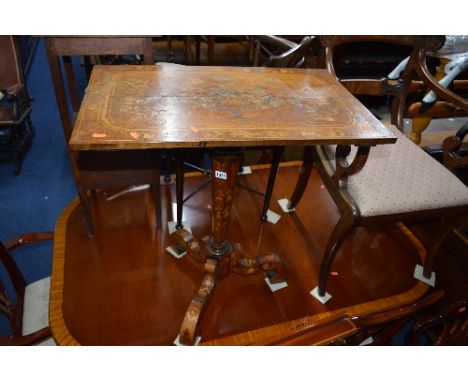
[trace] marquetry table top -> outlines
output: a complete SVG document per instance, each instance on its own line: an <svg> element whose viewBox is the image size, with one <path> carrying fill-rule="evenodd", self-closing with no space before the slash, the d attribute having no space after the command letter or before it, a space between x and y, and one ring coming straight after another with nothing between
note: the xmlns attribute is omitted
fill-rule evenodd
<svg viewBox="0 0 468 382"><path fill-rule="evenodd" d="M172 65L152 66L95 66L79 112L70 142L72 149L115 149L240 146L302 145L322 143L377 144L394 142L396 138L326 70L312 69L243 68L233 67L196 67Z"/></svg>

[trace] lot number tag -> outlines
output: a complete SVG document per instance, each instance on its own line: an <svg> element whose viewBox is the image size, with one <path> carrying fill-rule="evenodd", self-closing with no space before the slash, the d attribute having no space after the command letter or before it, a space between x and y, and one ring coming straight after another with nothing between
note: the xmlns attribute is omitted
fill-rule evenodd
<svg viewBox="0 0 468 382"><path fill-rule="evenodd" d="M226 180L227 180L227 173L225 172L219 171L215 171L215 178Z"/></svg>

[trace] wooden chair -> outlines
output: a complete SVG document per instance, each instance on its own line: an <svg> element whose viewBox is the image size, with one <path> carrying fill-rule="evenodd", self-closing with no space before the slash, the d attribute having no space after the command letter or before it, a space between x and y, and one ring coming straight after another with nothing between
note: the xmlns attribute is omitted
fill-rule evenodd
<svg viewBox="0 0 468 382"><path fill-rule="evenodd" d="M99 188L111 188L147 184L151 185L157 224L161 228L161 210L159 164L159 155L157 151L151 150L144 151L119 151L99 152L95 151L79 152L70 152L70 157L77 185L79 197L83 208L89 235L94 235L94 226L92 220L91 209L87 192ZM71 57L75 56L110 55L143 55L143 62L148 65L153 64L152 51L152 39L148 37L50 37L46 38L46 44L48 56L55 92L66 140L68 142L71 137L75 116L78 112L81 103L78 93ZM66 83L62 74L62 67L66 77Z"/></svg>
<svg viewBox="0 0 468 382"><path fill-rule="evenodd" d="M468 121L457 131L455 135L445 138L442 145L443 158L443 162L446 167L460 178L466 184L468 184L468 177L467 173L468 167L468 151L467 144L463 142L468 132Z"/></svg>
<svg viewBox="0 0 468 382"><path fill-rule="evenodd" d="M14 169L14 174L18 175L20 171L23 159L30 145L35 134L30 115L31 110L30 101L24 82L20 52L17 40L14 36L0 36L0 143L0 153L13 157Z"/></svg>
<svg viewBox="0 0 468 382"><path fill-rule="evenodd" d="M11 334L0 333L0 345L31 345L35 344L48 345L56 345L51 337L48 313L49 309L50 277L45 278L26 285L25 279L10 253L14 249L21 246L39 241L48 240L53 240L54 232L39 232L26 234L9 241L5 244L0 241L0 262L6 270L10 279L8 282L0 280L0 313L6 317L10 325ZM10 282L13 287L13 293L7 293L7 286Z"/></svg>
<svg viewBox="0 0 468 382"><path fill-rule="evenodd" d="M211 66L216 65L215 58L215 46L222 44L230 44L231 48L235 47L237 52L244 47L246 52L250 54L252 46L252 42L249 36L236 36L232 35L228 36L212 35L202 36L199 35L195 36L185 36L184 42L187 60L188 64L201 65L201 43L206 43L207 48L206 59L206 65ZM247 60L239 60L240 56L236 55L235 58L237 64L245 62ZM193 43L195 46L195 57L193 57L192 48ZM224 51L225 53L230 51ZM245 57L247 57L246 53Z"/></svg>
<svg viewBox="0 0 468 382"><path fill-rule="evenodd" d="M305 36L299 44L292 42L276 36L256 36L255 41L257 56L256 62L258 65L260 53L265 43L270 46L274 46L278 54L267 57L263 64L266 67L298 67L304 64L304 59L308 52L314 37L310 36ZM185 159L188 155L180 151L177 152L176 165L176 194L177 204L176 229L183 229L182 217L183 211L183 205L190 197L194 195L194 192L185 198L183 196L183 183ZM274 184L279 165L283 151L283 147L278 147L271 149L273 150L270 173L265 194L260 193L259 191L253 190L245 186L248 190L264 195L264 202L261 216L261 220L266 220ZM196 192L207 185L209 181L203 184ZM211 177L210 171L200 169L205 172ZM242 172L242 165L240 170Z"/></svg>
<svg viewBox="0 0 468 382"><path fill-rule="evenodd" d="M468 345L468 301L459 301L449 305L437 313L419 320L415 323L407 337L407 341L409 345L419 345L422 338L425 335L432 345L464 346Z"/></svg>
<svg viewBox="0 0 468 382"><path fill-rule="evenodd" d="M468 189L449 171L408 139L395 126L387 126L397 138L396 144L371 147L329 146L309 147L305 148L303 168L288 206L291 210L297 205L305 189L314 161L324 183L340 212L340 217L328 241L320 268L319 284L312 294L324 303L331 296L325 292L331 267L339 248L350 231L356 227L371 224L412 220L424 220L433 219L440 222L437 233L427 247L428 251L422 272L418 265L415 273L423 272L417 277L431 284L435 283L435 276L432 271L434 256L446 235L465 218L468 211ZM425 49L436 49L443 44L443 37L421 36L414 37L406 36L373 36L373 39L398 42L412 47L411 56L401 81L391 86L396 86L392 107L392 120L398 125L401 120L405 92L411 81L410 75ZM326 52L328 70L333 74L333 48L338 44L350 41L368 40L370 36L356 36L336 37L329 36L320 40Z"/></svg>
<svg viewBox="0 0 468 382"><path fill-rule="evenodd" d="M305 36L300 43L296 43L287 39L278 36L268 35L253 36L254 49L253 66L274 67L280 68L303 67L305 64L305 59L309 51L311 44L314 39L314 36Z"/></svg>
<svg viewBox="0 0 468 382"><path fill-rule="evenodd" d="M405 116L412 119L411 131L407 135L415 144L420 144L422 134L429 125L432 119L443 118L464 117L468 115L468 102L466 98L468 94L468 83L466 66L468 58L468 36L447 36L445 43L441 49L430 53L431 59L438 61L434 76L428 68L426 55L420 55L418 62L416 65L418 74L421 80L412 82L410 90L417 90L421 95L419 99L415 99L408 103ZM422 96L427 94L429 91L433 91L437 97L433 102L425 103ZM460 64L450 71L447 76L446 68L453 64L452 58ZM442 86L440 82L445 82L454 77L456 78L448 85ZM465 66L465 70L460 69Z"/></svg>

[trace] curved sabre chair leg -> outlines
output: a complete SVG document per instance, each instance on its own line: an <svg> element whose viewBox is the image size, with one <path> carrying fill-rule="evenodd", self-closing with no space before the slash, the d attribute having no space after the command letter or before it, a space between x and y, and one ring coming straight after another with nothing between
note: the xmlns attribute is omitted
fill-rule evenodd
<svg viewBox="0 0 468 382"><path fill-rule="evenodd" d="M288 209L293 209L298 203L302 197L308 183L313 166L313 157L312 153L313 149L313 146L306 146L304 149L303 162L298 180L288 205Z"/></svg>
<svg viewBox="0 0 468 382"><path fill-rule="evenodd" d="M425 278L430 278L432 273L432 269L435 257L436 254L440 246L449 233L463 220L463 217L457 217L453 218L448 218L441 221L440 225L437 230L435 234L429 244L427 248L427 254L424 262L423 269L423 274Z"/></svg>
<svg viewBox="0 0 468 382"><path fill-rule="evenodd" d="M277 174L280 162L282 156L284 151L284 147L275 147L273 150L273 156L270 169L268 181L267 186L265 193L263 209L261 217L261 220L264 221L267 219L267 212L269 208L271 198L275 181Z"/></svg>
<svg viewBox="0 0 468 382"><path fill-rule="evenodd" d="M320 270L318 288L318 292L319 296L324 296L326 292L326 289L331 266L338 250L347 235L351 230L354 226L355 220L352 215L343 215L335 226L333 231L329 239L322 261Z"/></svg>

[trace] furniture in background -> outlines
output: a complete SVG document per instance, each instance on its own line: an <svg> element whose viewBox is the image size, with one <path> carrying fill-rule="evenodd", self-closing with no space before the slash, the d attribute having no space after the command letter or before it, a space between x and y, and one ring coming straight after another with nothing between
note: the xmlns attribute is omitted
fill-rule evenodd
<svg viewBox="0 0 468 382"><path fill-rule="evenodd" d="M439 49L420 56L416 65L416 71L420 81L414 81L409 91L416 90L422 93L418 99L412 102L408 102L406 116L412 119L411 131L407 135L410 140L417 144L421 143L421 135L434 118L448 118L468 116L468 103L466 99L468 94L468 36L446 36L444 45ZM438 61L434 76L428 68L427 58Z"/></svg>
<svg viewBox="0 0 468 382"><path fill-rule="evenodd" d="M143 55L143 62L148 65L153 64L152 51L152 41L150 37L117 37L101 36L99 37L46 37L46 46L55 92L67 144L68 144L81 102L78 94L72 62L72 56L112 55ZM161 223L160 200L159 157L157 152L151 150L146 152L140 151L128 151L122 152L114 151L107 153L91 151L84 153L69 153L81 202L84 210L89 234L94 236L94 227L87 192L99 188L110 188L148 184L152 187L156 220ZM101 133L98 128L94 133L98 140ZM62 74L62 64L66 77L66 82Z"/></svg>
<svg viewBox="0 0 468 382"><path fill-rule="evenodd" d="M439 229L427 246L428 252L423 268L416 266L415 275L434 286L435 278L432 268L434 257L445 236L465 219L468 211L468 189L454 175L410 141L395 126L388 126L397 139L396 145L384 145L373 148L367 147L353 147L348 144L335 146L325 145L305 148L303 169L287 207L291 210L295 208L303 194L309 178L313 163L315 163L323 181L340 211L340 218L331 234L322 260L318 287L311 292L323 303L332 297L326 290L331 266L340 247L348 234L357 226L395 221L422 220L434 219L439 221ZM321 38L321 42L325 49L328 71L335 75L333 67L333 51L337 45L352 41L392 41L412 47L411 55L400 82L395 84L394 97L392 105L392 122L401 127L406 92L412 80L411 75L428 48L434 50L443 45L444 37L432 36L419 36L415 37L403 36L326 36ZM359 116L354 114L353 118L364 132L368 129L367 124L359 121Z"/></svg>
<svg viewBox="0 0 468 382"><path fill-rule="evenodd" d="M468 301L458 301L453 303L436 313L419 319L412 327L407 337L407 341L409 345L419 345L425 338L427 343L438 346L440 345L453 346L464 346L468 345Z"/></svg>
<svg viewBox="0 0 468 382"><path fill-rule="evenodd" d="M201 55L201 43L206 44L206 65L211 66L221 64L215 60L215 46L223 44L232 48L230 53L223 56L229 56L229 60L233 63L246 63L246 61L252 62L251 58L252 54L252 39L248 36L244 36L226 35L222 36L218 35L207 35L205 36L197 35L185 36L184 41L187 59L188 63L198 65L202 64ZM195 56L194 58L192 46L195 45ZM225 54L227 51L225 48Z"/></svg>
<svg viewBox="0 0 468 382"><path fill-rule="evenodd" d="M57 101L64 131L65 139L68 144L73 128L75 116L79 109L81 103L77 89L71 56L77 56L112 55L123 55L128 54L143 55L145 64L149 65L153 64L152 51L152 41L150 37L113 37L109 36L89 37L70 36L68 37L46 37L46 46L51 73ZM64 79L62 73L62 69L66 76L66 82ZM90 71L88 71L88 81L89 79ZM65 89L68 88L69 94ZM70 115L70 107L72 111Z"/></svg>
<svg viewBox="0 0 468 382"><path fill-rule="evenodd" d="M444 165L467 185L468 185L468 155L466 146L463 142L468 132L468 122L466 122L456 133L455 135L447 137L443 142L442 146L443 160Z"/></svg>
<svg viewBox="0 0 468 382"><path fill-rule="evenodd" d="M15 36L0 36L0 143L0 155L13 162L15 175L19 174L24 157L33 139L35 133L30 116L31 111L30 100L25 85L20 53L18 43Z"/></svg>
<svg viewBox="0 0 468 382"><path fill-rule="evenodd" d="M268 35L263 36L253 36L254 50L254 57L253 66L256 66L283 68L304 67L309 50L315 37L313 36L306 36L298 43L286 39L278 36Z"/></svg>
<svg viewBox="0 0 468 382"><path fill-rule="evenodd" d="M7 317L10 324L11 334L0 333L0 345L31 345L35 344L48 345L56 345L51 337L51 332L49 326L49 317L48 312L49 307L50 277L39 280L27 285L24 277L21 271L18 267L11 254L14 249L24 245L46 240L53 240L54 236L54 232L39 232L25 234L9 241L5 244L0 241L0 262L6 270L10 280L4 282L0 279L0 313ZM13 292L8 293L8 286L10 282L13 287Z"/></svg>

